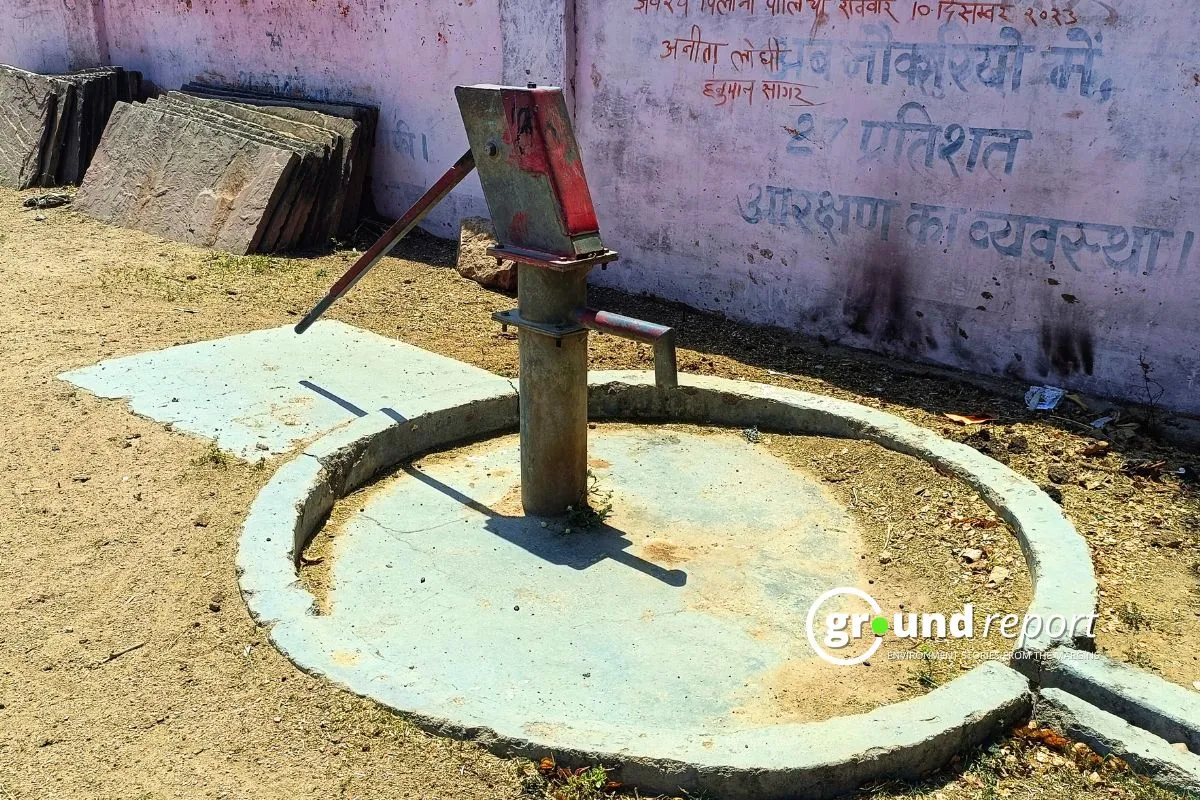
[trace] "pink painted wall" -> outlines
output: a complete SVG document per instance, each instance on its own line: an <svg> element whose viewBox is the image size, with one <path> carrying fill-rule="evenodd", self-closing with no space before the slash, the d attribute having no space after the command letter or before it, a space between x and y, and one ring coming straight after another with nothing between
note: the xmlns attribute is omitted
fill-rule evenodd
<svg viewBox="0 0 1200 800"><path fill-rule="evenodd" d="M107 54L105 50L101 0L5 0L0 6L0 62L46 72L62 72L107 64Z"/></svg>
<svg viewBox="0 0 1200 800"><path fill-rule="evenodd" d="M382 212L396 216L466 150L467 142L450 88L457 83L497 82L502 71L497 0L387 0L238 0L104 0L112 62L140 70L161 87L173 89L192 79L257 87L279 92L379 105L381 112L373 180L376 201ZM430 219L430 228L444 235L454 232L459 215L486 213L477 181L472 181Z"/></svg>
<svg viewBox="0 0 1200 800"><path fill-rule="evenodd" d="M976 3L959 0L386 0L12 0L17 6L0 20L0 60L33 69L58 70L106 59L140 70L166 89L196 78L380 105L381 124L374 182L379 209L396 216L467 146L450 87L461 82L558 83L573 89L576 121L605 237L624 257L596 280L898 356L1143 400L1142 357L1152 366L1167 406L1200 413L1200 347L1196 346L1200 284L1196 122L1200 117L1199 29L1185 0L1135 4L1126 0L1012 0ZM476 181L458 190L428 224L448 236L462 215L487 213Z"/></svg>
<svg viewBox="0 0 1200 800"><path fill-rule="evenodd" d="M779 324L832 340L916 359L1118 396L1144 398L1140 356L1152 365L1170 406L1200 412L1200 204L1197 161L1200 74L1194 4L1181 0L1155 2L1011 0L1003 22L994 3L824 1L825 17L818 20L815 0L595 0L578 6L578 125L600 218L623 259L599 278L755 322Z"/></svg>

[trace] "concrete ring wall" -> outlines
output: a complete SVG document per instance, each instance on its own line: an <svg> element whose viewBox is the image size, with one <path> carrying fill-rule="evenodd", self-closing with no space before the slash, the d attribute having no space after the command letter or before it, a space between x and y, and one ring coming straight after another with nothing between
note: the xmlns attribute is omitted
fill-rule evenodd
<svg viewBox="0 0 1200 800"><path fill-rule="evenodd" d="M944 766L953 756L988 739L1027 714L1032 700L1027 678L999 662L988 662L925 696L863 714L814 723L772 726L733 733L714 749L676 743L689 738L675 731L661 742L631 739L619 729L599 735L562 730L532 738L525 729L506 730L482 720L449 720L422 714L419 697L407 695L370 658L353 666L333 661L328 641L316 633L315 598L298 582L297 558L338 500L400 463L433 449L515 430L518 420L517 393L476 388L434 399L403 422L367 416L319 440L279 470L254 502L239 541L238 567L244 599L256 620L271 627L271 641L304 670L329 677L354 692L375 699L435 733L474 739L497 753L537 758L553 753L561 764L599 763L615 768L618 780L650 792L707 791L724 798L828 797L879 779L910 779ZM979 452L889 414L844 401L776 387L701 376L681 376L679 389L658 390L650 372L598 372L590 374L589 415L595 420L666 421L757 428L776 432L864 439L935 464L970 483L1014 529L1024 551L1035 591L1029 613L1077 618L1095 612L1097 589L1088 549L1058 508L1036 485ZM1029 664L1054 645L1088 646L1087 640L1057 641L1044 635L1019 644L1013 665Z"/></svg>

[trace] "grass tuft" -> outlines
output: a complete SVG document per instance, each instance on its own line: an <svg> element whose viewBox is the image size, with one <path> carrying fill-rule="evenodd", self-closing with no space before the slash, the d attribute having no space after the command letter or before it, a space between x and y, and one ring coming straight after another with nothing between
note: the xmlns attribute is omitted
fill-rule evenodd
<svg viewBox="0 0 1200 800"><path fill-rule="evenodd" d="M227 469L232 462L232 459L225 451L221 450L215 441L211 441L203 453L191 460L191 463L195 466L206 466L221 469Z"/></svg>

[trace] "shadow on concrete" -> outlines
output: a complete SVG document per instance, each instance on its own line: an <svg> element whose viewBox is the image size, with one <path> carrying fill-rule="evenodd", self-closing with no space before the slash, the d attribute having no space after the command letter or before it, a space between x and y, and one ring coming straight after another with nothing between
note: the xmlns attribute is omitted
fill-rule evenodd
<svg viewBox="0 0 1200 800"><path fill-rule="evenodd" d="M407 474L465 506L487 517L486 529L499 537L552 564L583 570L609 559L633 569L671 586L682 587L686 585L688 575L681 570L669 570L626 551L633 544L621 530L605 524L597 528L562 534L542 528L543 518L504 515L415 468L409 463L399 468Z"/></svg>
<svg viewBox="0 0 1200 800"><path fill-rule="evenodd" d="M380 412L391 419L396 422L403 423L408 421L408 419L393 408L388 407L380 409Z"/></svg>
<svg viewBox="0 0 1200 800"><path fill-rule="evenodd" d="M307 380L302 380L298 383L303 387L326 399L330 400L340 407L360 418L368 415L367 411L330 391L323 388Z"/></svg>
<svg viewBox="0 0 1200 800"><path fill-rule="evenodd" d="M332 402L359 418L367 416L368 412L346 399L308 380L301 380L299 385ZM386 407L378 410L384 415L396 422L403 423L409 419L392 408Z"/></svg>

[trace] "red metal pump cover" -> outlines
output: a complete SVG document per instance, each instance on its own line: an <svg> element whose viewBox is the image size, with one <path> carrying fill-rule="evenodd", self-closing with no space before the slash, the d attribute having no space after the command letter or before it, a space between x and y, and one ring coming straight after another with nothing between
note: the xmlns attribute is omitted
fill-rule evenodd
<svg viewBox="0 0 1200 800"><path fill-rule="evenodd" d="M456 95L498 240L506 248L542 254L555 259L575 259L605 251L600 240L597 220L578 147L561 88L523 88L483 85L456 87Z"/></svg>

